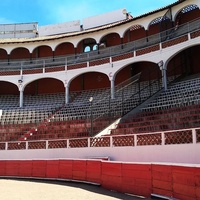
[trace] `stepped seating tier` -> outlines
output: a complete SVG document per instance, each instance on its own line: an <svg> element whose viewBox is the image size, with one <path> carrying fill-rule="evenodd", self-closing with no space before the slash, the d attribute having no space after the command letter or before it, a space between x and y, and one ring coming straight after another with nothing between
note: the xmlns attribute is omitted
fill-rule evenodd
<svg viewBox="0 0 200 200"><path fill-rule="evenodd" d="M129 119L121 121L116 128L111 130L111 134L129 134L144 133L162 131L175 130L189 128L196 128L200 126L200 115L199 117L200 109L200 88L200 78L196 77L178 82L171 84L167 91L162 92L154 99L142 108L140 112L136 114L130 115Z"/></svg>

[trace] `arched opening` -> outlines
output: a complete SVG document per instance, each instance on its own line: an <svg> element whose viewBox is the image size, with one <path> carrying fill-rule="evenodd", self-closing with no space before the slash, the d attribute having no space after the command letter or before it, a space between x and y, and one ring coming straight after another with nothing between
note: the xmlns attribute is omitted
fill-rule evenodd
<svg viewBox="0 0 200 200"><path fill-rule="evenodd" d="M152 43L152 44L157 42L164 41L169 38L170 33L171 33L170 29L173 27L173 23L171 19L171 15L170 13L168 14L166 13L165 15L157 18L150 22L152 23L149 24L149 28L147 32L148 38L148 42Z"/></svg>
<svg viewBox="0 0 200 200"><path fill-rule="evenodd" d="M19 91L17 86L12 83L3 81L0 81L0 95L19 95Z"/></svg>
<svg viewBox="0 0 200 200"><path fill-rule="evenodd" d="M28 49L22 47L18 47L20 48L17 48L13 50L12 51L10 54L10 59L30 59L30 53Z"/></svg>
<svg viewBox="0 0 200 200"><path fill-rule="evenodd" d="M138 39L146 38L146 32L143 26L139 25L134 25L128 29L125 33L124 35L123 42L126 43L133 41L140 40Z"/></svg>
<svg viewBox="0 0 200 200"><path fill-rule="evenodd" d="M200 63L200 58L198 54L198 53L200 50L200 45L195 45L197 46L193 46L182 51L175 55L169 62L167 68L167 75L168 77L172 76L176 76L180 75L185 76L193 74L197 74L200 73L200 67L199 69Z"/></svg>
<svg viewBox="0 0 200 200"><path fill-rule="evenodd" d="M122 83L125 81L134 79L135 76L139 74L140 74L139 79L140 82L155 80L157 80L161 78L161 72L159 68L157 63L150 62L144 61L142 62L138 62L130 64L125 67L118 72L116 76L115 83L117 85Z"/></svg>
<svg viewBox="0 0 200 200"><path fill-rule="evenodd" d="M27 95L32 95L47 94L64 93L65 91L65 89L63 84L64 83L59 80L52 78L42 78L44 79L39 79L32 82L27 85L24 90L24 94Z"/></svg>
<svg viewBox="0 0 200 200"><path fill-rule="evenodd" d="M104 44L106 48L107 47L111 47L114 46L119 45L121 44L121 40L120 36L116 33L111 33L107 35L106 35L101 39L100 44Z"/></svg>
<svg viewBox="0 0 200 200"><path fill-rule="evenodd" d="M5 49L1 49L0 47L0 60L7 60L8 59L8 55Z"/></svg>
<svg viewBox="0 0 200 200"><path fill-rule="evenodd" d="M49 57L53 57L53 52L51 48L52 47L47 46L43 45L45 46L40 46L34 49L32 53L32 58L36 58Z"/></svg>
<svg viewBox="0 0 200 200"><path fill-rule="evenodd" d="M106 88L110 87L110 82L107 75L103 74L104 73L94 72L88 72L90 73L85 73L78 76L74 79L72 81L70 85L70 91L74 91L91 90L95 89L93 90L99 89Z"/></svg>
<svg viewBox="0 0 200 200"><path fill-rule="evenodd" d="M56 56L61 56L66 55L75 54L75 49L73 44L68 42L60 44L56 47L54 54Z"/></svg>
<svg viewBox="0 0 200 200"><path fill-rule="evenodd" d="M97 45L95 39L91 38L86 38L88 39L85 39L79 42L77 46L77 52L75 53L80 53L92 51L94 46Z"/></svg>
<svg viewBox="0 0 200 200"><path fill-rule="evenodd" d="M175 21L175 26L178 25L180 25L191 21L196 19L200 17L200 10L198 6L193 4L191 5L189 5L183 8L177 15Z"/></svg>
<svg viewBox="0 0 200 200"><path fill-rule="evenodd" d="M156 34L166 30L172 28L173 23L170 18L167 18L169 17L165 15L160 17L159 17L155 19L152 21L151 22L149 25L148 34L148 36Z"/></svg>

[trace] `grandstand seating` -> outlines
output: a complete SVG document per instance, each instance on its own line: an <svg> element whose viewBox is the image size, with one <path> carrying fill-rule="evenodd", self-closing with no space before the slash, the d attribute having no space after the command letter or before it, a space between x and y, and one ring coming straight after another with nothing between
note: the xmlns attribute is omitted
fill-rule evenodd
<svg viewBox="0 0 200 200"><path fill-rule="evenodd" d="M121 120L116 129L112 129L111 132L113 134L129 134L142 133L162 131L183 129L190 128L194 128L199 127L200 123L199 122L199 114L200 110L199 97L199 90L200 78L193 78L191 79L185 80L178 82L174 83L169 87L167 91L161 92L155 99L150 102L145 106L141 108L141 111L131 116L129 113L129 118L125 120Z"/></svg>
<svg viewBox="0 0 200 200"><path fill-rule="evenodd" d="M2 112L0 119L2 133L6 133L2 137L1 141L24 140L34 140L56 138L69 138L85 136L89 136L91 129L91 116L93 119L93 130L95 134L97 133L107 126L114 120L118 118L123 114L128 112L139 103L146 100L150 95L157 92L160 88L156 81L151 86L151 92L149 92L149 82L144 81L139 84L135 79L133 82L128 81L126 85L123 84L116 87L117 89L115 99L110 99L110 90L106 88L104 89L80 91L71 93L72 102L66 105L63 103L64 99L64 93L57 94L29 95L24 95L24 107L20 108L16 105L18 101L18 96L2 96L0 100L2 102L1 106ZM89 97L93 97L92 105L89 101ZM14 131L16 125L22 129ZM24 130L24 126L28 127L30 128ZM12 137L9 137L11 133Z"/></svg>

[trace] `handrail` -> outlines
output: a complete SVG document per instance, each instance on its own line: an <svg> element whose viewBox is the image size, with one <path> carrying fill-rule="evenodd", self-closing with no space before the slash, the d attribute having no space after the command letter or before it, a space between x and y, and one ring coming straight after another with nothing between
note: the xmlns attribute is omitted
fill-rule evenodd
<svg viewBox="0 0 200 200"><path fill-rule="evenodd" d="M6 61L0 62L0 70L5 71L17 70L28 69L33 69L53 67L63 66L67 66L91 61L115 56L125 54L123 53L133 52L150 46L174 39L197 30L200 30L200 18L191 22L181 25L178 27L174 27L153 35L134 41L112 47L110 47L103 49L80 54L64 56L60 56L32 59L27 59L12 61Z"/></svg>

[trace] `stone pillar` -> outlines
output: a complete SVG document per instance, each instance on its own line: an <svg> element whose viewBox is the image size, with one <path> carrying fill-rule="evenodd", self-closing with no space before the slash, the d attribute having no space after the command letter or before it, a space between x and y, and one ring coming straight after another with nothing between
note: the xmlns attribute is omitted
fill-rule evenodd
<svg viewBox="0 0 200 200"><path fill-rule="evenodd" d="M23 106L23 89L21 88L19 89L20 95L20 100L19 105L21 109Z"/></svg>
<svg viewBox="0 0 200 200"><path fill-rule="evenodd" d="M111 99L114 99L115 97L115 84L113 78L111 81L110 79L111 85Z"/></svg>
<svg viewBox="0 0 200 200"><path fill-rule="evenodd" d="M65 104L68 104L70 101L70 96L69 89L69 85L67 81L65 81Z"/></svg>
<svg viewBox="0 0 200 200"><path fill-rule="evenodd" d="M167 68L164 62L163 61L162 59L158 64L159 67L161 71L162 75L162 84L164 88L165 92L167 89L167 72L166 74Z"/></svg>

